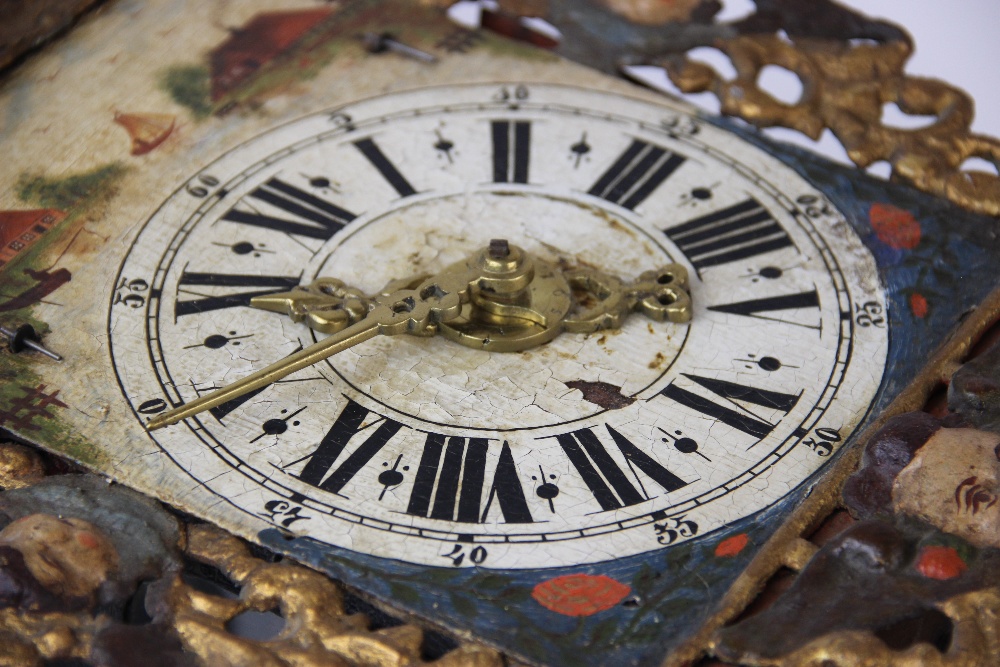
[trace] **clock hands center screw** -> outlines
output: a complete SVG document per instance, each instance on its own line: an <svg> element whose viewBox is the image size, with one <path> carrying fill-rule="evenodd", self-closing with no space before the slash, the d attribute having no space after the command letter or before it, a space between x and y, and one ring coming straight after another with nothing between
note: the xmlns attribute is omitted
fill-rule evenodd
<svg viewBox="0 0 1000 667"><path fill-rule="evenodd" d="M392 35L388 33L365 33L359 36L366 49L371 53L375 54L390 51L424 62L429 63L437 62L437 58L433 55L402 43L394 39Z"/></svg>
<svg viewBox="0 0 1000 667"><path fill-rule="evenodd" d="M492 239L489 244L489 254L492 259L503 259L509 256L510 252L509 242L504 239Z"/></svg>
<svg viewBox="0 0 1000 667"><path fill-rule="evenodd" d="M9 346L12 352L18 353L27 348L37 351L57 361L62 361L62 357L54 352L50 351L39 343L39 337L33 327L29 324L25 324L13 330L0 325L0 334L8 338L9 342Z"/></svg>

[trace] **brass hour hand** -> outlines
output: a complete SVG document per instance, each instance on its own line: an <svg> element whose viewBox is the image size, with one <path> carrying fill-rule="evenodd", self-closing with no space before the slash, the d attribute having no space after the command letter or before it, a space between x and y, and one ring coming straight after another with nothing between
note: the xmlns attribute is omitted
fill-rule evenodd
<svg viewBox="0 0 1000 667"><path fill-rule="evenodd" d="M365 318L373 306L374 300L360 291L334 278L319 278L307 286L300 286L290 291L254 297L250 302L253 307L288 315L293 322L305 322L311 329L324 333L336 333Z"/></svg>
<svg viewBox="0 0 1000 667"><path fill-rule="evenodd" d="M479 273L458 271L445 273L425 280L413 289L405 289L377 297L365 317L316 343L233 383L150 420L146 429L152 430L173 424L278 381L286 376L378 335L395 335L407 333L422 335L432 326L459 317L463 302L468 301L470 284Z"/></svg>

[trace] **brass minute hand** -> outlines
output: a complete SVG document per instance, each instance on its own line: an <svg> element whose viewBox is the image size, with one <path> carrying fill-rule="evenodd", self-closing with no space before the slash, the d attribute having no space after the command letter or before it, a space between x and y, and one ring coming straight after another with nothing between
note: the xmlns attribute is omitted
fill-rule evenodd
<svg viewBox="0 0 1000 667"><path fill-rule="evenodd" d="M204 411L220 405L249 392L265 387L295 372L378 335L423 334L429 326L456 318L461 312L461 305L469 299L469 284L479 276L476 271L445 272L425 280L414 289L399 290L376 299L373 307L366 317L331 336L222 388L150 420L146 429L152 430L173 424Z"/></svg>

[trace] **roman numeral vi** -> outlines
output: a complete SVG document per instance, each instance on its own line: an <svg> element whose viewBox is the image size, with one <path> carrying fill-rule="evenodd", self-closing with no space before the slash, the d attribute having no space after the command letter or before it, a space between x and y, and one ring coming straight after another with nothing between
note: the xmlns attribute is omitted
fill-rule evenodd
<svg viewBox="0 0 1000 667"><path fill-rule="evenodd" d="M533 522L517 473L511 450L507 442L503 444L499 460L485 505L482 501L485 487L485 476L489 441L483 438L446 437L440 434L428 432L407 509L408 514L435 519L468 523L484 523L495 498L506 523L529 523Z"/></svg>

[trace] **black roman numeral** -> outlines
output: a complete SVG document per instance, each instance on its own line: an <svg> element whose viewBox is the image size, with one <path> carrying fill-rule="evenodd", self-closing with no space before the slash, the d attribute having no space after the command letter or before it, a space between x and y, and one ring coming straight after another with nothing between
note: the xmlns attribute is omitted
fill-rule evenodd
<svg viewBox="0 0 1000 667"><path fill-rule="evenodd" d="M700 274L701 269L750 257L794 245L782 228L762 205L751 198L727 208L664 230L665 234L675 243L688 258Z"/></svg>
<svg viewBox="0 0 1000 667"><path fill-rule="evenodd" d="M659 394L759 439L768 435L776 426L756 416L727 407L671 383ZM740 401L780 410L787 413L794 407L800 396L762 389L736 383L693 375L683 374L688 379L717 395L732 402Z"/></svg>
<svg viewBox="0 0 1000 667"><path fill-rule="evenodd" d="M224 220L255 226L304 237L327 240L357 216L350 212L285 182L277 178L271 178L264 184L251 191L248 196L277 207L296 219L291 220L258 213L232 209L223 216Z"/></svg>
<svg viewBox="0 0 1000 667"><path fill-rule="evenodd" d="M614 460L596 434L589 427L556 436L560 445L603 510L611 510L640 503L650 499L636 474L636 467L668 492L676 491L688 484L641 450L623 435L608 424L606 429L625 458L630 471L638 484L638 490Z"/></svg>
<svg viewBox="0 0 1000 667"><path fill-rule="evenodd" d="M508 121L495 121L491 122L493 150L493 181L499 183L527 183L530 154L530 122L524 121L512 122Z"/></svg>
<svg viewBox="0 0 1000 667"><path fill-rule="evenodd" d="M209 409L209 412L221 423L230 413L255 397L267 389L269 387L265 386L256 390L251 391L215 407Z"/></svg>
<svg viewBox="0 0 1000 667"><path fill-rule="evenodd" d="M253 297L290 290L299 285L300 277L295 277L205 273L184 271L181 276L178 287L178 293L198 294L186 287L197 286L256 288L264 288L248 291L244 291L221 295L208 296L200 294L198 299L180 300L175 302L175 317L239 306L248 306Z"/></svg>
<svg viewBox="0 0 1000 667"><path fill-rule="evenodd" d="M504 443L485 507L482 505L489 440L482 438L447 437L428 432L407 509L408 514L435 519L468 523L484 523L495 498L506 523L529 523L533 522L517 473L510 447Z"/></svg>
<svg viewBox="0 0 1000 667"><path fill-rule="evenodd" d="M412 186L389 160L371 138L366 138L353 143L359 150L397 192L403 198L417 193Z"/></svg>
<svg viewBox="0 0 1000 667"><path fill-rule="evenodd" d="M588 192L632 211L670 176L684 161L684 157L671 153L665 149L634 138L631 144L602 176L595 183Z"/></svg>
<svg viewBox="0 0 1000 667"><path fill-rule="evenodd" d="M347 404L313 453L299 475L300 480L332 493L339 493L343 488L387 443L403 426L399 423L386 417L372 434L330 474L331 470L351 439L361 431L361 424L370 411L349 399Z"/></svg>
<svg viewBox="0 0 1000 667"><path fill-rule="evenodd" d="M777 317L761 314L804 308L820 308L818 292L814 289L810 291L792 294L755 299L728 304L724 304L708 307L708 310L745 316L797 325L809 328L819 328L819 325L813 325L796 322L790 322Z"/></svg>

